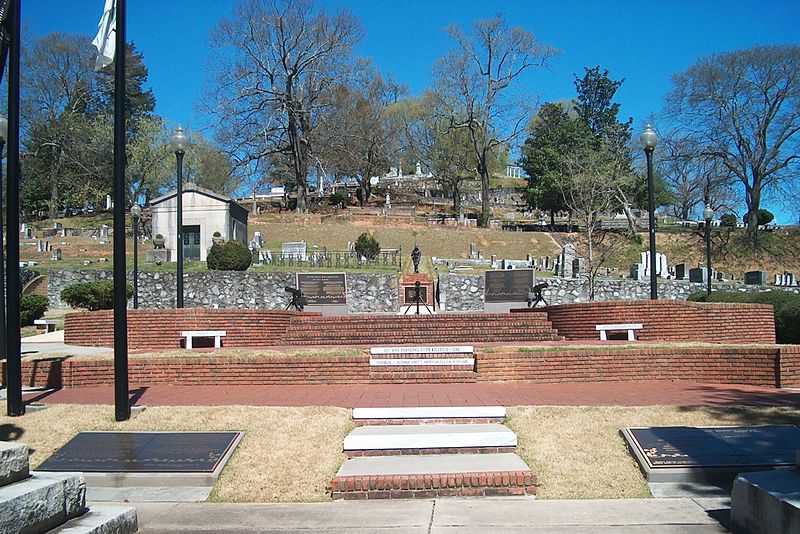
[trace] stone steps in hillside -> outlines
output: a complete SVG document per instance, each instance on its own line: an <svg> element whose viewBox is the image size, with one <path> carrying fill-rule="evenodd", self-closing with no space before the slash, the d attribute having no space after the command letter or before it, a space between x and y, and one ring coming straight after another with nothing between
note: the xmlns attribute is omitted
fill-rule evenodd
<svg viewBox="0 0 800 534"><path fill-rule="evenodd" d="M334 499L377 499L428 498L448 496L476 496L531 495L536 493L537 478L517 454L509 453L495 454L470 454L407 456L383 456L352 458L345 461L332 481L332 495Z"/></svg>
<svg viewBox="0 0 800 534"><path fill-rule="evenodd" d="M349 457L362 456L424 454L487 453L514 452L517 444L516 434L505 426L497 423L484 424L434 424L363 426L357 427L344 438L344 451Z"/></svg>

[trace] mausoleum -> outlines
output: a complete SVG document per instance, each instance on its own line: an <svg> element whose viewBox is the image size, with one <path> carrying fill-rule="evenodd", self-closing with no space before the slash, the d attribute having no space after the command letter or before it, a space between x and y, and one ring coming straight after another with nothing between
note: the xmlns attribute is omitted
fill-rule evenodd
<svg viewBox="0 0 800 534"><path fill-rule="evenodd" d="M247 230L248 210L230 198L188 182L184 187L182 198L184 257L186 261L205 261L212 244L213 233L218 232L225 241L235 240L247 246ZM166 249L170 250L170 261L177 261L177 194L174 190L151 201L152 221L152 230L153 236L160 234L164 237Z"/></svg>

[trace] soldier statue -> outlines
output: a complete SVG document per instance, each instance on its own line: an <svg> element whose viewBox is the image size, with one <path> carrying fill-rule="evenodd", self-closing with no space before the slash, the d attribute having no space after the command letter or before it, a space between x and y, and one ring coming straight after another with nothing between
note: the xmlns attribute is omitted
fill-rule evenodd
<svg viewBox="0 0 800 534"><path fill-rule="evenodd" d="M421 252L416 244L412 251L411 256L414 267L414 272L415 274L419 272L419 265L421 257Z"/></svg>

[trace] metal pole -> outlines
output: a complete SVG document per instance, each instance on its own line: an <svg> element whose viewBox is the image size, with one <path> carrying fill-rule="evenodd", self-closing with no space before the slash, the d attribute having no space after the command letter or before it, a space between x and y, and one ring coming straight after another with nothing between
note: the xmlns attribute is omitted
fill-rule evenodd
<svg viewBox="0 0 800 534"><path fill-rule="evenodd" d="M711 234L710 232L711 220L706 219L705 226L706 253L707 265L707 295L710 296L712 291L711 268Z"/></svg>
<svg viewBox="0 0 800 534"><path fill-rule="evenodd" d="M125 149L126 145L125 112L125 57L126 39L125 0L116 0L116 28L114 94L114 204L113 215L114 225L113 256L114 308L113 312L114 322L115 417L117 421L129 420L130 416L128 372L126 251L125 236L126 201L125 196Z"/></svg>
<svg viewBox="0 0 800 534"><path fill-rule="evenodd" d="M648 199L649 225L649 246L650 268L650 300L657 300L656 252L656 242L654 214L655 210L654 201L654 191L652 161L653 149L645 149L647 161Z"/></svg>
<svg viewBox="0 0 800 534"><path fill-rule="evenodd" d="M183 273L183 239L182 216L182 172L183 152L176 152L177 162L177 265L177 293L176 308L184 308Z"/></svg>
<svg viewBox="0 0 800 534"><path fill-rule="evenodd" d="M133 303L133 309L138 309L138 231L139 217L133 217L133 235L134 239L133 248L133 284L134 288Z"/></svg>
<svg viewBox="0 0 800 534"><path fill-rule="evenodd" d="M4 156L5 140L0 140L0 298L2 301L0 304L0 359L4 359L6 354L6 337L7 333L6 322L6 289L4 261L5 263L4 242L3 230L4 224L3 199L3 186L4 188L2 160Z"/></svg>
<svg viewBox="0 0 800 534"><path fill-rule="evenodd" d="M22 401L21 354L20 335L20 283L19 260L19 187L20 177L19 154L20 38L20 0L12 0L9 4L8 28L10 36L8 71L8 117L7 218L8 246L6 274L7 278L6 299L7 305L6 322L8 326L6 334L7 386L7 415L12 416L20 416L25 414L25 407Z"/></svg>

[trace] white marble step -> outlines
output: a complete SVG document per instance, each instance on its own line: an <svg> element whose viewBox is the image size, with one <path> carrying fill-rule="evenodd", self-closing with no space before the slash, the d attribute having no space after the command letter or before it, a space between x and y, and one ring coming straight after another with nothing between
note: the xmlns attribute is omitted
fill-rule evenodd
<svg viewBox="0 0 800 534"><path fill-rule="evenodd" d="M344 440L344 451L369 450L451 448L504 447L516 447L518 438L513 431L498 423L487 424L460 424L364 426L355 428Z"/></svg>
<svg viewBox="0 0 800 534"><path fill-rule="evenodd" d="M353 408L353 420L384 419L457 419L462 418L469 419L502 418L506 417L506 408L502 406L469 406L465 407L397 407Z"/></svg>
<svg viewBox="0 0 800 534"><path fill-rule="evenodd" d="M347 459L342 465L336 475L340 477L353 476L431 474L467 473L486 472L525 471L531 470L518 455L513 453L498 453L496 454L457 454L410 456L385 456L363 457Z"/></svg>
<svg viewBox="0 0 800 534"><path fill-rule="evenodd" d="M49 534L57 533L62 534L132 534L138 531L136 509L130 506L110 505L93 505L90 510L80 517L75 518L52 530Z"/></svg>

